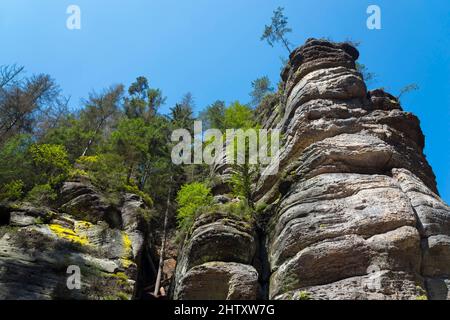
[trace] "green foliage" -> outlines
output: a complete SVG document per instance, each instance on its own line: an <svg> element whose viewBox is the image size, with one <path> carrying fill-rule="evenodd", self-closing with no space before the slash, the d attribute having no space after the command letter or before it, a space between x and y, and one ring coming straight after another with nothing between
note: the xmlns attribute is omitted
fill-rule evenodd
<svg viewBox="0 0 450 320"><path fill-rule="evenodd" d="M255 210L258 214L262 213L267 209L268 205L265 203L258 203L255 209Z"/></svg>
<svg viewBox="0 0 450 320"><path fill-rule="evenodd" d="M255 123L253 110L248 106L240 103L237 101L232 104L225 110L224 117L224 122L225 128L230 129L246 129L253 128Z"/></svg>
<svg viewBox="0 0 450 320"><path fill-rule="evenodd" d="M206 109L200 113L200 118L203 122L204 129L208 129L212 128L222 130L226 129L224 120L225 116L225 111L226 109L225 102L219 100L206 107Z"/></svg>
<svg viewBox="0 0 450 320"><path fill-rule="evenodd" d="M46 205L50 204L57 199L57 195L55 191L50 184L44 184L42 185L38 185L34 186L32 190L27 194L26 199L28 201L35 204L40 205Z"/></svg>
<svg viewBox="0 0 450 320"><path fill-rule="evenodd" d="M30 147L30 153L35 165L40 167L43 171L50 172L60 171L64 172L68 169L70 165L68 161L67 153L65 147L61 145L43 144L35 144Z"/></svg>
<svg viewBox="0 0 450 320"><path fill-rule="evenodd" d="M300 291L297 295L297 299L300 300L311 300L311 296L309 292L305 291Z"/></svg>
<svg viewBox="0 0 450 320"><path fill-rule="evenodd" d="M256 174L257 174L257 170L254 166L250 166L246 160L246 163L242 165L234 165L234 172L232 175L231 180L232 192L234 196L252 201L252 193L251 189L252 185L252 181Z"/></svg>
<svg viewBox="0 0 450 320"><path fill-rule="evenodd" d="M65 147L60 145L44 144L35 144L30 147L29 152L34 166L40 174L36 182L39 184L45 184L49 183L50 185L55 186L62 182L66 177L71 167L69 162L67 153Z"/></svg>
<svg viewBox="0 0 450 320"><path fill-rule="evenodd" d="M131 84L128 90L130 97L125 98L124 108L126 116L131 119L138 118L142 119L146 122L149 122L152 118L156 116L158 108L165 103L166 99L163 95L160 89L150 88L149 83L147 78L141 76L137 78L135 82Z"/></svg>
<svg viewBox="0 0 450 320"><path fill-rule="evenodd" d="M95 135L94 130L90 128L80 119L75 118L72 114L66 117L67 118L62 119L59 126L50 129L45 135L43 139L43 143L60 145L64 145L67 151L69 161L73 163L83 152L90 139Z"/></svg>
<svg viewBox="0 0 450 320"><path fill-rule="evenodd" d="M206 206L200 207L197 211L197 215L204 214L208 214L223 213L227 214L231 218L236 218L240 221L244 221L249 222L254 218L254 210L250 206L247 200L244 199L239 201L234 201L224 204L213 204Z"/></svg>
<svg viewBox="0 0 450 320"><path fill-rule="evenodd" d="M261 41L266 40L269 45L273 47L275 42L281 42L285 47L291 54L290 44L286 37L286 34L292 32L292 29L288 27L288 20L284 13L284 8L278 7L273 13L272 19L270 25L266 25L262 36L261 37Z"/></svg>
<svg viewBox="0 0 450 320"><path fill-rule="evenodd" d="M238 197L247 199L252 206L251 191L252 180L255 178L258 172L258 166L249 163L249 149L248 149L250 142L247 136L245 140L246 145L244 149L245 151L245 159L244 163L234 163L233 168L234 172L231 179L233 194ZM253 110L249 106L240 104L239 102L235 102L225 110L225 124L227 128L240 129L244 130L253 129L258 130L259 127L256 123ZM237 146L238 139L235 136L234 143L235 160L238 159Z"/></svg>
<svg viewBox="0 0 450 320"><path fill-rule="evenodd" d="M271 92L275 89L271 87L271 83L268 77L266 76L262 76L264 77L258 78L252 82L252 90L250 94L252 98L251 102L252 106L257 107L263 100L265 96Z"/></svg>
<svg viewBox="0 0 450 320"><path fill-rule="evenodd" d="M149 133L149 129L146 125L143 119L139 118L134 119L123 119L119 124L117 130L113 132L110 139L112 148L116 153L122 155L124 161L128 167L127 182L129 183L133 173L133 171L136 167L145 157L149 150L149 145L148 141Z"/></svg>
<svg viewBox="0 0 450 320"><path fill-rule="evenodd" d="M24 184L22 180L15 180L3 185L0 189L0 201L12 201L20 199L23 193Z"/></svg>
<svg viewBox="0 0 450 320"><path fill-rule="evenodd" d="M20 200L23 194L31 194L35 198L40 198L37 194L41 191L45 193L43 185L47 186L51 189L58 186L66 177L71 166L68 160L67 153L64 147L60 145L33 143L31 137L24 135L18 135L7 141L0 151L0 185L3 185L1 198L9 200ZM49 194L43 198L53 199L55 194ZM35 190L32 190L37 186Z"/></svg>
<svg viewBox="0 0 450 320"><path fill-rule="evenodd" d="M193 125L194 121L193 110L195 106L193 98L191 92L184 95L181 103L177 103L174 107L170 109L170 117L172 121L174 128L180 128L188 130L193 134Z"/></svg>
<svg viewBox="0 0 450 320"><path fill-rule="evenodd" d="M187 231L193 223L198 209L202 207L210 205L212 201L211 189L204 184L197 182L192 183L183 185L178 192L176 200L178 204L177 219L179 228L185 231Z"/></svg>
<svg viewBox="0 0 450 320"><path fill-rule="evenodd" d="M29 183L30 179L34 173L28 153L28 149L32 144L32 138L28 135L16 135L7 141L0 150L0 185L9 183L15 180L21 180Z"/></svg>
<svg viewBox="0 0 450 320"><path fill-rule="evenodd" d="M143 218L146 222L146 223L150 223L153 220L158 217L158 213L156 210L152 209L150 209L138 208L138 212Z"/></svg>
<svg viewBox="0 0 450 320"><path fill-rule="evenodd" d="M123 165L123 159L120 155L112 153L107 153L94 156L88 156L80 157L76 162L79 172L86 173L94 185L106 192L116 192L122 189L126 182L126 170Z"/></svg>

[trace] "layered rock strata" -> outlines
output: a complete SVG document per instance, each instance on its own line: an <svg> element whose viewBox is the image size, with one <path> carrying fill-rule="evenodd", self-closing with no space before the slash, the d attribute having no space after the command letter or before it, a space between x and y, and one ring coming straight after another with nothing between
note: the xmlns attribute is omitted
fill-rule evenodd
<svg viewBox="0 0 450 320"><path fill-rule="evenodd" d="M138 294L136 281L146 282L140 267L147 247L147 231L140 210L146 207L138 196L131 194L122 194L121 205L112 205L106 200L105 196L86 181L70 181L63 184L59 199L61 204L56 210L45 207L38 207L25 203L4 205L0 205L0 215L2 224L0 228L0 299L24 299L28 300L57 299L130 299ZM80 280L81 288L76 286L76 278Z"/></svg>
<svg viewBox="0 0 450 320"><path fill-rule="evenodd" d="M201 216L184 246L177 270L176 299L213 298L256 298L254 287L263 285L263 264L268 263L270 276L267 292L258 295L272 299L444 299L450 298L450 208L438 197L434 174L423 153L424 139L417 116L403 110L395 97L381 90L368 91L362 76L356 67L359 52L349 44L310 39L291 54L289 63L282 72L282 90L257 111L263 128L281 130L283 139L281 152L276 160L280 170L274 175L263 175L255 182L254 195L259 207L267 208L262 214L270 220L257 238L250 231L237 228L219 216L212 222ZM218 193L224 191L229 171L225 165L218 164L215 168L222 177ZM236 279L240 279L239 295L233 295L236 287ZM275 163L265 170L271 170Z"/></svg>

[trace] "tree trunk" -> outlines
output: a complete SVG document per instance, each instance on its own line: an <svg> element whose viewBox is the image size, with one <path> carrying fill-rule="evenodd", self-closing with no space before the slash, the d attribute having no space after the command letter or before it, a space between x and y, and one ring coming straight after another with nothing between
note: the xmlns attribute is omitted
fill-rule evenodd
<svg viewBox="0 0 450 320"><path fill-rule="evenodd" d="M154 292L154 296L157 297L159 296L160 287L161 285L162 271L164 263L165 248L166 244L167 230L168 218L168 214L170 203L171 186L170 188L169 186L167 201L167 205L165 213L164 222L163 232L162 243L160 252L160 256L158 270L155 286Z"/></svg>
<svg viewBox="0 0 450 320"><path fill-rule="evenodd" d="M284 45L288 51L290 56L291 53L291 49L290 49L287 41L282 37L281 38L281 39Z"/></svg>

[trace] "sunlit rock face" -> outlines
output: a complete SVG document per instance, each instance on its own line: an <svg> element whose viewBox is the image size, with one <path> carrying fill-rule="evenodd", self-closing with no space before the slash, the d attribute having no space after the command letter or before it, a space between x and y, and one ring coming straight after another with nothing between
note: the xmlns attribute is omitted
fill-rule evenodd
<svg viewBox="0 0 450 320"><path fill-rule="evenodd" d="M267 231L268 237L267 246L271 275L268 296L273 299L405 299L444 299L448 297L450 248L449 235L450 208L438 197L434 175L423 153L424 138L417 118L409 112L404 112L396 98L381 90L367 92L362 76L356 71L355 61L358 57L357 50L347 44L337 44L312 39L292 53L290 61L283 72L284 92L277 117L280 121L271 127L280 128L284 133L283 149L279 160L281 170L277 176L264 176L257 183L255 193L260 202L276 203Z"/></svg>
<svg viewBox="0 0 450 320"><path fill-rule="evenodd" d="M255 230L252 222L232 215L224 206L224 211L208 212L198 217L184 243L181 256L177 264L174 298L191 300L202 299L238 299L249 300L256 299L259 294L258 272L253 265L257 247Z"/></svg>
<svg viewBox="0 0 450 320"><path fill-rule="evenodd" d="M175 299L413 299L450 299L450 207L439 198L434 175L423 152L425 141L418 118L403 110L396 98L382 90L369 91L356 65L359 54L350 44L311 39L293 52L281 76L280 91L264 100L256 113L262 128L281 130L281 149L273 164L264 169L269 173L275 165L280 169L270 176L263 173L253 181L254 208L246 206L232 195L230 181L234 171L224 157L212 167L214 205L199 212L182 240L169 295ZM150 241L153 230L142 216L142 209L148 209L141 198L132 194L122 194L114 201L87 181L75 180L64 182L59 194L59 205L51 209L28 204L0 204L0 299L120 299L141 298L154 286L157 271L153 262L156 253ZM79 266L82 288L72 291L68 286L68 266Z"/></svg>
<svg viewBox="0 0 450 320"><path fill-rule="evenodd" d="M294 51L282 73L282 90L265 101L257 110L257 117L264 129L281 129L282 137L278 173L270 175L261 175L254 185L254 197L259 207L265 208L253 224L227 218L227 211L213 218L199 217L182 249L183 258L179 262L175 287L175 299L267 298L272 299L446 299L450 297L450 208L438 197L434 174L423 152L425 140L417 117L401 108L398 99L382 90L367 91L366 85L355 65L360 53L350 44L311 39ZM218 163L213 170L219 177L218 197L222 199L229 188L223 187L230 175L226 165Z"/></svg>

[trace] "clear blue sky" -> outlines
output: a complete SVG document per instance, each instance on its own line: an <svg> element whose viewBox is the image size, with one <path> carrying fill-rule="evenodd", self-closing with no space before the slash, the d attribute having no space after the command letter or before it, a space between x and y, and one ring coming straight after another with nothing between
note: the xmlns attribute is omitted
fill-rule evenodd
<svg viewBox="0 0 450 320"><path fill-rule="evenodd" d="M371 86L384 87L395 94L406 84L417 83L421 89L403 98L403 107L419 116L426 139L426 154L438 178L438 185L442 198L450 202L450 15L450 2L446 0L293 0L287 1L263 0L94 0L0 0L0 65L16 63L24 66L29 73L47 73L56 79L66 94L72 97L73 107L77 107L90 90L98 90L116 83L130 84L138 75L148 76L152 86L161 88L168 99L163 113L188 91L193 92L198 109L220 98L228 102L235 100L248 101L251 81L257 77L267 74L275 84L279 79L280 57L286 55L282 48L271 48L259 40L265 23L269 22L273 9L283 5L294 32L290 36L291 42L300 46L308 37L329 37L336 40L352 39L361 41L361 62L378 75L378 81ZM66 10L69 4L79 5L82 11L82 29L75 31L66 30ZM366 7L371 4L378 4L382 10L382 30L367 30L366 25Z"/></svg>

